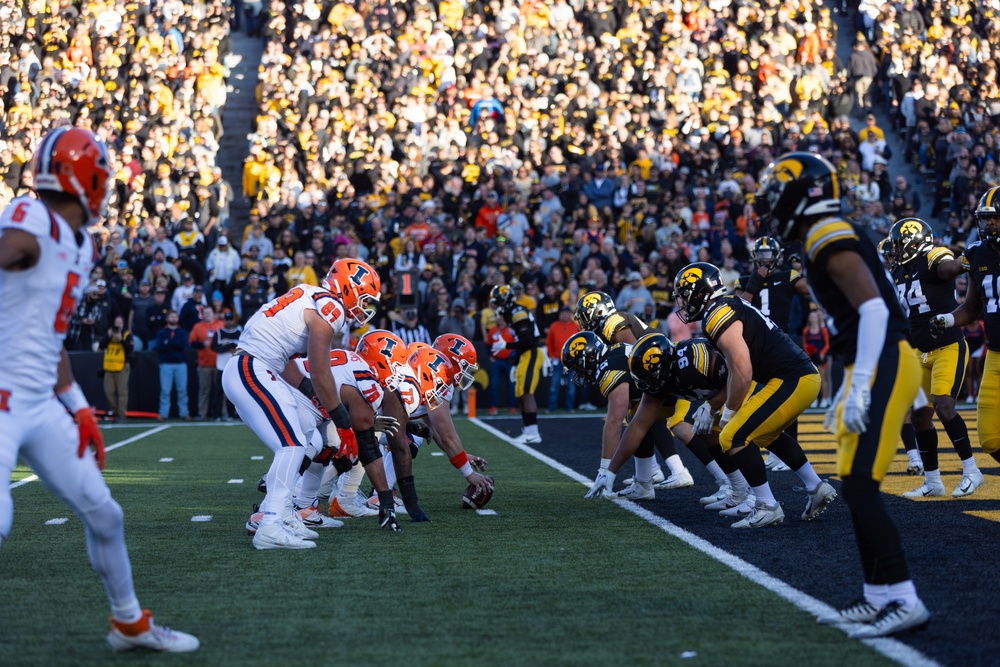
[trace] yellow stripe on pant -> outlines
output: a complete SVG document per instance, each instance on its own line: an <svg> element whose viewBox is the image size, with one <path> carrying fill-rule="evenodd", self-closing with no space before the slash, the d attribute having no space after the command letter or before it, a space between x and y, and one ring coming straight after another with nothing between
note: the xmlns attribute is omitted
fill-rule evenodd
<svg viewBox="0 0 1000 667"><path fill-rule="evenodd" d="M817 399L821 386L820 374L816 372L796 378L773 378L764 384L754 383L748 396L731 421L727 423L720 434L720 443L724 451L741 447L752 442L760 447L767 447Z"/></svg>
<svg viewBox="0 0 1000 667"><path fill-rule="evenodd" d="M906 413L912 405L917 393L922 372L919 357L905 340L894 345L889 343L883 351L870 384L871 400L867 430L862 434L850 433L843 424L843 400L836 406L837 472L841 478L851 475L882 481L897 451L900 432ZM845 369L845 387L849 388L853 373L853 365Z"/></svg>

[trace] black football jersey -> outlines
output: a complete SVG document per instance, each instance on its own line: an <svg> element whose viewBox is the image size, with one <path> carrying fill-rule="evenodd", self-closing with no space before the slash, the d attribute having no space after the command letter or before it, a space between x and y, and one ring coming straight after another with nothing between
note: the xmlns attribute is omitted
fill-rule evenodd
<svg viewBox="0 0 1000 667"><path fill-rule="evenodd" d="M609 348L601 362L598 369L598 387L602 395L606 398L618 387L624 383L629 385L629 403L638 401L641 397L641 393L635 387L628 368L628 346L621 344L616 344Z"/></svg>
<svg viewBox="0 0 1000 667"><path fill-rule="evenodd" d="M753 369L753 380L762 384L775 377L798 377L815 372L815 368L807 356L776 324L747 302L737 296L726 296L715 301L706 312L704 319L705 335L716 348L720 338L736 321L742 324L742 336L748 347Z"/></svg>
<svg viewBox="0 0 1000 667"><path fill-rule="evenodd" d="M814 225L809 229L805 245L805 273L814 301L821 306L827 315L827 325L831 338L831 352L847 364L853 364L856 355L859 315L848 299L827 273L826 264L832 254L842 251L851 251L860 255L874 277L881 296L889 310L885 345L890 345L906 338L908 330L906 318L898 299L892 280L878 256L874 245L860 228L841 218L829 218Z"/></svg>
<svg viewBox="0 0 1000 667"><path fill-rule="evenodd" d="M505 316L511 327L516 341L508 346L521 351L537 348L540 344L541 334L534 318L528 310L523 306L515 304Z"/></svg>
<svg viewBox="0 0 1000 667"><path fill-rule="evenodd" d="M792 301L796 293L795 284L803 278L796 269L780 269L772 272L764 278L761 288L755 293L747 292L745 296L749 296L751 304L774 322L783 331L790 334L790 315ZM745 290L753 274L740 276L736 289Z"/></svg>
<svg viewBox="0 0 1000 667"><path fill-rule="evenodd" d="M615 335L620 331L626 328L630 330L637 340L644 335L652 331L652 329L637 317L629 313L623 312L615 312L604 319L599 334L606 344L613 344Z"/></svg>
<svg viewBox="0 0 1000 667"><path fill-rule="evenodd" d="M987 349L996 352L1000 352L1000 256L1000 254L985 243L976 242L967 247L960 260L969 273L970 281L978 291L983 305L982 317L987 338Z"/></svg>
<svg viewBox="0 0 1000 667"><path fill-rule="evenodd" d="M939 262L955 258L952 251L946 248L939 247L931 250L924 256L917 257L905 264L895 266L891 274L895 283L900 303L908 317L910 342L919 350L925 353L953 343L963 338L961 329L954 328L937 337L931 336L929 323L933 316L943 313L951 313L957 306L953 280L940 279L935 271Z"/></svg>
<svg viewBox="0 0 1000 667"><path fill-rule="evenodd" d="M673 375L677 382L673 387L674 394L678 397L691 401L701 401L709 399L725 388L728 378L728 369L722 355L705 338L692 338L678 344L676 350L676 361Z"/></svg>

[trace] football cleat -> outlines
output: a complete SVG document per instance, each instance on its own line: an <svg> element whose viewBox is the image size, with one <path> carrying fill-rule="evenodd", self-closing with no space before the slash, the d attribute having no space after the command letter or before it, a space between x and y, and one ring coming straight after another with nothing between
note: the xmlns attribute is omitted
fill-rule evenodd
<svg viewBox="0 0 1000 667"><path fill-rule="evenodd" d="M396 514L408 514L405 506L395 490L393 491L394 505L394 510ZM377 512L380 511L380 506L377 492L373 491L372 495L367 500L367 505L372 508Z"/></svg>
<svg viewBox="0 0 1000 667"><path fill-rule="evenodd" d="M542 441L540 434L532 434L522 433L521 435L514 439L515 444L521 445L534 444L540 444Z"/></svg>
<svg viewBox="0 0 1000 667"><path fill-rule="evenodd" d="M321 514L316 506L311 506L303 509L296 508L296 513L303 524L308 528L336 528L343 527L344 523L340 521Z"/></svg>
<svg viewBox="0 0 1000 667"><path fill-rule="evenodd" d="M192 635L161 626L155 624L149 610L143 610L142 616L138 621L131 623L126 623L110 618L111 628L106 640L115 652L131 651L137 649L146 649L155 651L175 653L192 652L198 649L200 645L199 640Z"/></svg>
<svg viewBox="0 0 1000 667"><path fill-rule="evenodd" d="M264 513L260 511L256 503L253 507L254 512L252 514L245 525L246 531L248 535L254 535L258 529Z"/></svg>
<svg viewBox="0 0 1000 667"><path fill-rule="evenodd" d="M651 485L636 482L614 494L614 497L630 500L642 500L655 499L655 492Z"/></svg>
<svg viewBox="0 0 1000 667"><path fill-rule="evenodd" d="M913 490L903 493L902 496L909 498L932 497L937 497L944 496L946 491L942 482L933 482L925 480L924 484Z"/></svg>
<svg viewBox="0 0 1000 667"><path fill-rule="evenodd" d="M699 503L703 505L708 505L725 499L732 495L732 487L728 482L720 485L718 491L713 494L699 498Z"/></svg>
<svg viewBox="0 0 1000 667"><path fill-rule="evenodd" d="M977 470L963 476L960 483L955 489L952 494L953 497L962 497L970 495L984 483L984 477L981 471Z"/></svg>
<svg viewBox="0 0 1000 667"><path fill-rule="evenodd" d="M748 501L751 507L755 501L754 494L749 491L742 494L731 493L726 497L715 502L705 506L704 509L712 511L722 511L734 508Z"/></svg>
<svg viewBox="0 0 1000 667"><path fill-rule="evenodd" d="M356 494L349 498L344 498L336 496L330 501L329 510L329 516L344 518L355 517L378 516L378 512L377 508L372 508L364 501L359 501Z"/></svg>
<svg viewBox="0 0 1000 667"><path fill-rule="evenodd" d="M865 599L862 598L831 615L823 616L817 618L817 623L828 625L855 624L861 624L870 623L875 620L880 610Z"/></svg>
<svg viewBox="0 0 1000 667"><path fill-rule="evenodd" d="M253 545L257 550L278 549L306 549L316 547L315 543L296 536L283 523L274 523L269 525L260 525L254 534Z"/></svg>
<svg viewBox="0 0 1000 667"><path fill-rule="evenodd" d="M769 470L774 472L789 471L792 469L788 466L775 455L771 452L765 462L765 467Z"/></svg>
<svg viewBox="0 0 1000 667"><path fill-rule="evenodd" d="M686 488L694 485L694 481L689 471L685 468L679 472L673 474L662 482L654 486L659 489L673 489Z"/></svg>
<svg viewBox="0 0 1000 667"><path fill-rule="evenodd" d="M810 521L820 515L827 507L838 495L835 489L826 481L822 481L815 491L808 493L806 508L801 516L802 520Z"/></svg>
<svg viewBox="0 0 1000 667"><path fill-rule="evenodd" d="M740 518L748 516L752 513L755 506L756 500L753 495L748 495L744 500L719 511L719 515L725 517L736 517ZM735 500L730 498L731 502Z"/></svg>
<svg viewBox="0 0 1000 667"><path fill-rule="evenodd" d="M881 637L914 629L923 629L929 623L930 613L919 598L914 606L907 608L899 601L891 601L883 607L872 622L862 626L849 633L849 637L859 639Z"/></svg>
<svg viewBox="0 0 1000 667"><path fill-rule="evenodd" d="M776 503L771 507L762 503L754 506L751 513L738 522L734 523L731 527L735 529L760 528L770 525L777 525L783 522L784 518L784 514L780 504Z"/></svg>
<svg viewBox="0 0 1000 667"><path fill-rule="evenodd" d="M651 481L654 485L662 482L666 479L662 469L658 465L654 470ZM634 477L623 479L622 483L627 486L632 485L635 481Z"/></svg>

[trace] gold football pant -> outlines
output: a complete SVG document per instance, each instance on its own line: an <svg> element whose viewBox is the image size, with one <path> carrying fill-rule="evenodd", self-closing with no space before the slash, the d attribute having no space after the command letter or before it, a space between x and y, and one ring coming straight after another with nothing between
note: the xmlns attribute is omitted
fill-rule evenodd
<svg viewBox="0 0 1000 667"><path fill-rule="evenodd" d="M753 443L760 447L766 447L773 443L818 397L822 385L818 371L796 378L773 378L764 384L754 383L748 396L731 421L726 424L719 435L723 451Z"/></svg>

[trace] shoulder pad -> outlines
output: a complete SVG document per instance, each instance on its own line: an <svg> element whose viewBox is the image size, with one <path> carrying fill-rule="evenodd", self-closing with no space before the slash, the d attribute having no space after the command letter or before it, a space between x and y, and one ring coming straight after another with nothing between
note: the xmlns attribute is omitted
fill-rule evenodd
<svg viewBox="0 0 1000 667"><path fill-rule="evenodd" d="M929 251L926 257L927 261L927 267L930 269L934 267L939 261L954 259L954 254L950 249L943 247L936 247Z"/></svg>
<svg viewBox="0 0 1000 667"><path fill-rule="evenodd" d="M722 298L712 305L706 314L704 330L707 336L711 339L717 339L725 330L732 321L737 318L738 300L734 300L727 298Z"/></svg>
<svg viewBox="0 0 1000 667"><path fill-rule="evenodd" d="M511 321L513 323L518 323L527 320L529 316L528 312L522 308L513 310Z"/></svg>
<svg viewBox="0 0 1000 667"><path fill-rule="evenodd" d="M805 250L810 260L815 262L824 248L835 241L860 241L853 225L841 218L830 218L819 223L810 228L805 243Z"/></svg>
<svg viewBox="0 0 1000 667"><path fill-rule="evenodd" d="M601 335L608 343L613 342L614 335L626 327L625 319L618 313L614 313L605 318L602 328Z"/></svg>
<svg viewBox="0 0 1000 667"><path fill-rule="evenodd" d="M25 196L14 199L0 214L0 229L19 229L38 237L50 237L58 241L60 237L60 228L55 216L45 204L38 200Z"/></svg>

